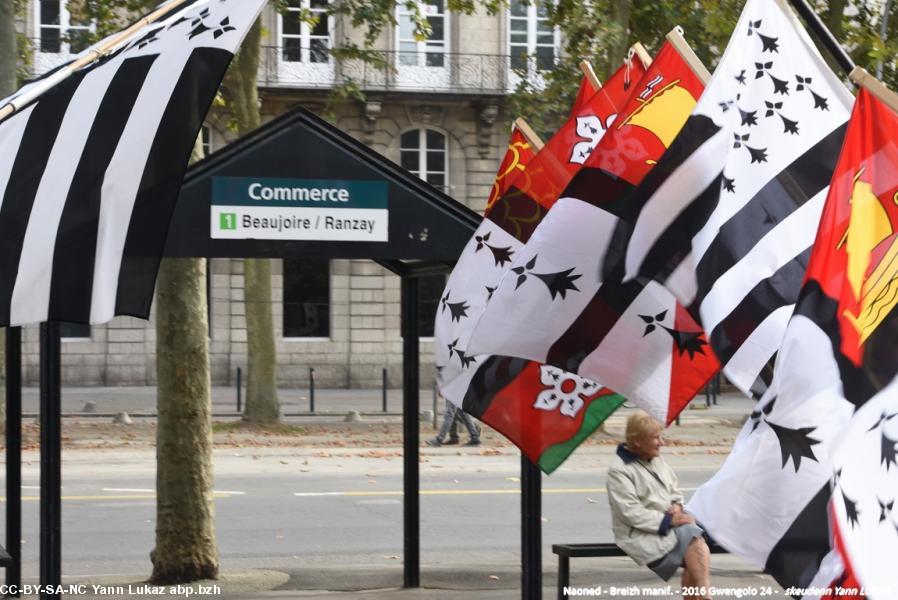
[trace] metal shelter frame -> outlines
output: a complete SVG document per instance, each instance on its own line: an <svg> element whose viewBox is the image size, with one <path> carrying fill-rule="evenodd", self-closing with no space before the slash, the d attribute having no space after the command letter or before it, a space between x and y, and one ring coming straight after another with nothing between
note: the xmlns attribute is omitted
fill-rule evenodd
<svg viewBox="0 0 898 600"><path fill-rule="evenodd" d="M173 257L299 257L372 259L401 277L401 327L403 342L403 544L404 558L403 587L420 587L419 372L418 307L419 277L448 272L481 221L482 217L345 133L302 108L296 108L191 167L184 179L163 255ZM389 193L389 242L357 242L211 239L210 208L213 176L325 179L375 179L387 182ZM61 467L60 348L58 323L41 324L41 403L40 584L55 587L61 584ZM7 516L6 543L11 558L6 573L6 584L21 586L21 328L9 328L7 340ZM522 599L533 600L541 598L541 471L521 456ZM40 598L55 597L43 591Z"/></svg>

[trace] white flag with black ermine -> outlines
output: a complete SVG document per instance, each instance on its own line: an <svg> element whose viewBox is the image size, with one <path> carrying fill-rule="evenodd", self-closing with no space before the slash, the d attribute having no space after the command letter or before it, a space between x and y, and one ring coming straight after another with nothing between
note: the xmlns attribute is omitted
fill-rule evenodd
<svg viewBox="0 0 898 600"><path fill-rule="evenodd" d="M717 70L682 131L633 196L635 206L641 207L629 240L625 258L627 277L649 276L666 285L699 320L729 379L745 392L760 396L770 379L758 377L772 361L797 298L833 168L839 152L852 100L851 94L831 72L789 8L777 0L749 0Z"/></svg>
<svg viewBox="0 0 898 600"><path fill-rule="evenodd" d="M148 317L159 263L180 186L196 137L230 60L266 2L262 0L192 0L184 3L159 21L145 26L99 61L71 74L0 124L0 325L22 325L52 320L100 324L119 314ZM21 100L24 88L9 98Z"/></svg>
<svg viewBox="0 0 898 600"><path fill-rule="evenodd" d="M863 405L852 418L835 451L833 461L834 473L832 498L835 530L840 539L845 563L868 590L868 597L874 600L893 598L898 594L898 583L895 576L895 560L898 555L898 428L898 378Z"/></svg>

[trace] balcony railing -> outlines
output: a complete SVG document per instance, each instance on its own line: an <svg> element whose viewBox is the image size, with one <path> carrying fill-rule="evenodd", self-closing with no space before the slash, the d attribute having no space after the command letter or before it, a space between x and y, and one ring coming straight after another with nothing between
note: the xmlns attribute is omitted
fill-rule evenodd
<svg viewBox="0 0 898 600"><path fill-rule="evenodd" d="M263 47L259 76L259 85L264 87L317 89L328 88L350 82L367 92L388 91L403 91L490 95L504 95L515 89L520 81L523 73L529 73L532 84L542 87L542 79L536 60L500 55L431 52L406 52L390 51L380 52L381 64L355 59L337 61L328 55L314 49L292 49L288 51L280 47ZM288 60L299 57L304 60Z"/></svg>
<svg viewBox="0 0 898 600"><path fill-rule="evenodd" d="M525 75L536 88L541 88L543 84L541 68L547 66L534 58L512 57L507 55L470 54L460 53L387 51L379 53L383 63L378 65L360 59L336 60L327 53L315 48L292 48L288 51L281 47L264 46L260 57L259 86L277 88L326 89L350 82L367 92L392 91L425 92L456 94L505 95L514 90ZM34 51L34 74L39 75L72 58L67 52L41 52L38 40L32 40ZM303 60L288 60L296 57Z"/></svg>

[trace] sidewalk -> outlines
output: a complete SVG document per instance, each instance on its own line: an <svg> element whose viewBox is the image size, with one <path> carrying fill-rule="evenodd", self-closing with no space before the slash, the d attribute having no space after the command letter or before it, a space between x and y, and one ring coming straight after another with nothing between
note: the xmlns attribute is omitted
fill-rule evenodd
<svg viewBox="0 0 898 600"><path fill-rule="evenodd" d="M521 596L521 576L519 567L500 565L492 566L465 565L445 566L430 565L422 567L420 588L402 589L402 567L382 568L362 567L351 572L344 569L310 568L293 571L262 570L223 572L218 581L206 581L186 586L193 590L189 597L208 599L259 600L289 598L336 600L436 600L449 599L518 600ZM601 590L600 599L617 596L629 590L629 597L679 599L679 573L665 583L648 570L622 557L603 559L576 559L571 562L571 586L583 590ZM712 586L718 588L717 599L761 595L766 588L772 589L767 595L780 595L782 590L770 577L732 556L715 555L712 559ZM133 577L101 581L79 581L91 590L82 597L112 600L134 599L134 592L144 584ZM555 555L543 556L543 598L549 600L557 596ZM101 593L92 593L94 584L103 586ZM758 590L755 595L745 590ZM179 596L186 597L182 588Z"/></svg>
<svg viewBox="0 0 898 600"><path fill-rule="evenodd" d="M140 415L156 415L156 388L151 386L141 387L64 387L61 392L63 415L89 416L90 413L106 415L122 412ZM350 411L356 411L373 416L384 415L382 389L315 389L315 414L321 417L341 417ZM739 393L728 392L718 396L718 403L710 407L709 413L717 417L747 416L753 408L753 401ZM278 393L282 412L286 417L310 414L311 404L308 389L281 388ZM218 416L233 416L237 414L237 388L219 386L212 389L213 412ZM25 387L23 391L23 412L29 415L37 413L39 405L39 390L35 387ZM387 407L386 416L399 416L402 412L402 389L390 389L387 393ZM434 390L422 388L419 392L420 411L434 411ZM692 401L691 408L699 410L706 406L705 396L701 395ZM438 418L443 409L444 400L438 397L436 411ZM89 402L94 404L91 410L84 410ZM686 414L699 414L689 410ZM242 399L245 402L245 390Z"/></svg>

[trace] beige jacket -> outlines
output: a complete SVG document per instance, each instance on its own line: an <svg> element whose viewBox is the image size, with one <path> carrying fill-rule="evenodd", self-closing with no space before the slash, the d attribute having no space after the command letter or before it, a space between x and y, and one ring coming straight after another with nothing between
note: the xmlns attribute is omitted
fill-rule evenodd
<svg viewBox="0 0 898 600"><path fill-rule="evenodd" d="M676 538L670 526L670 518L665 518L666 512L672 503L683 503L683 496L678 487L678 480L672 469L659 457L649 461L637 458L621 444L608 471L607 489L612 519L612 528L616 544L639 565L645 565L663 557L676 546Z"/></svg>

